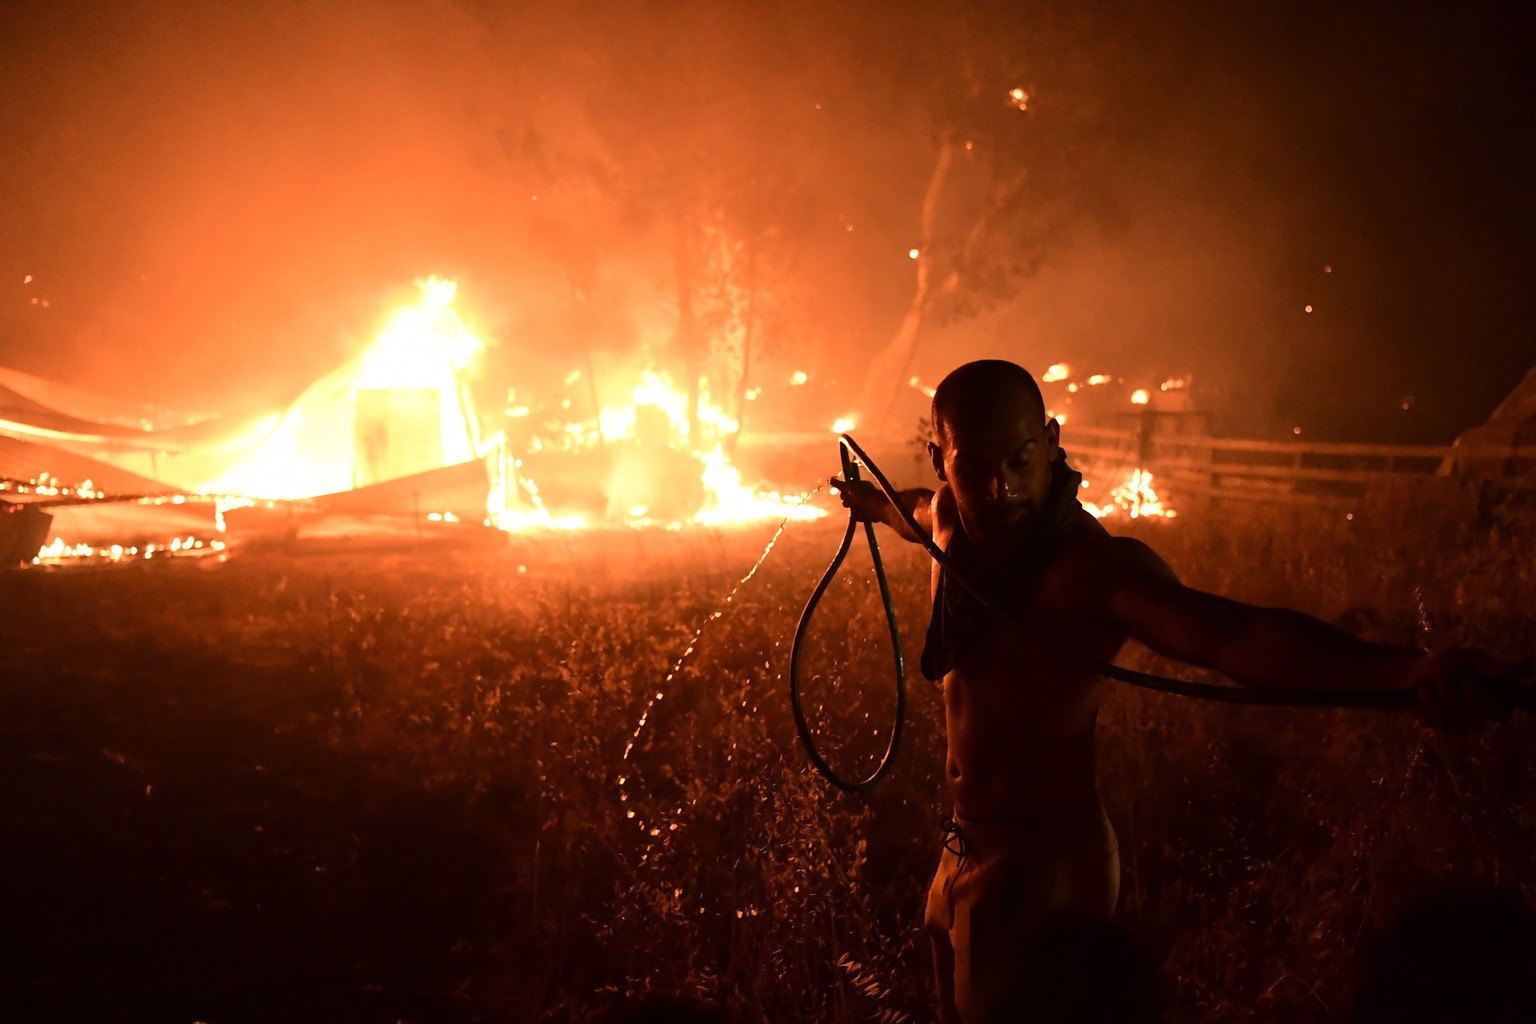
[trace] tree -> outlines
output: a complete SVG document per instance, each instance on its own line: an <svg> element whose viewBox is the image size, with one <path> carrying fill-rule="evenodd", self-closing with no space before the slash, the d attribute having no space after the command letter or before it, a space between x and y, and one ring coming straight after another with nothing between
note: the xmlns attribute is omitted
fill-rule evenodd
<svg viewBox="0 0 1536 1024"><path fill-rule="evenodd" d="M971 315L1011 296L1019 278L1041 262L1071 212L1051 174L1075 148L1069 132L1083 119L1049 92L1039 116L1027 71L1040 71L1054 90L1075 58L1052 49L1070 42L1047 13L1024 19L1014 5L905 4L877 14L802 0L765 0L751 5L603 0L578 7L486 6L493 44L523 64L521 94L507 96L499 114L508 175L543 197L568 192L571 232L600 204L654 269L665 268L674 324L671 356L692 397L692 436L697 437L698 382L726 350L736 366L717 390L735 391L740 409L769 309L795 309L820 321L823 352L839 346L857 358L888 321L895 274L914 273L900 323L863 378L858 406L877 428L929 326ZM890 257L916 249L911 263ZM593 232L587 248L606 244Z"/></svg>

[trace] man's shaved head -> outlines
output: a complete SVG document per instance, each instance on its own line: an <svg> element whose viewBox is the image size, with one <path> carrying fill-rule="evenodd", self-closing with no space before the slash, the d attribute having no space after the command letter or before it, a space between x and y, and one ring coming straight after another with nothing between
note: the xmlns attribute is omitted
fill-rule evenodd
<svg viewBox="0 0 1536 1024"><path fill-rule="evenodd" d="M1015 403L1023 402L1025 407L1038 413L1038 419L1043 421L1045 417L1043 397L1035 380L1023 367L1009 361L992 359L969 362L955 369L940 382L934 393L932 407L933 430L941 445L948 441L951 427L956 421L990 416L1005 408L1019 408Z"/></svg>
<svg viewBox="0 0 1536 1024"><path fill-rule="evenodd" d="M928 450L936 475L948 486L966 534L981 546L1001 553L1017 543L1046 504L1053 477L1051 467L1059 455L1059 427L1054 419L1047 422L1040 389L1026 369L1004 360L985 360L964 364L945 377L934 393L933 408L934 439Z"/></svg>

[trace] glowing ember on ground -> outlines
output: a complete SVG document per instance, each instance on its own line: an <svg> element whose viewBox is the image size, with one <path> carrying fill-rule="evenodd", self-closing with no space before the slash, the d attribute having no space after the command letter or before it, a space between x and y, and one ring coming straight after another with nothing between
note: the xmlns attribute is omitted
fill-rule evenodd
<svg viewBox="0 0 1536 1024"><path fill-rule="evenodd" d="M101 498L103 493L95 489L93 481L88 479L76 485L69 485L45 472L35 479L26 481L6 479L0 479L0 493L10 493L43 497L73 497L87 499Z"/></svg>
<svg viewBox="0 0 1536 1024"><path fill-rule="evenodd" d="M173 538L161 544L129 545L116 544L97 546L82 543L73 544L57 537L41 548L32 560L33 565L55 565L80 561L120 562L140 558L218 554L226 550L225 541L188 536Z"/></svg>

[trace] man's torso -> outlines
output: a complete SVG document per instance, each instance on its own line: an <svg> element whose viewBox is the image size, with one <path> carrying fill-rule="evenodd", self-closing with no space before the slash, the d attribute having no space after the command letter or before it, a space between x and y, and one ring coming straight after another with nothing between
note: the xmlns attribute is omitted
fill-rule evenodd
<svg viewBox="0 0 1536 1024"><path fill-rule="evenodd" d="M972 601L959 601L964 625L943 681L948 743L947 775L956 814L978 820L1007 820L1076 807L1097 799L1094 783L1094 727L1103 681L1065 655L1066 650L1101 661L1112 660L1126 636L1105 624L1094 572L1112 555L1112 539L1086 511L1051 549L1019 564L972 554L956 533L961 530L952 502L942 490L934 501L934 540L945 550L959 549L960 571L1008 604L1029 627L1026 633ZM962 586L934 565L935 616L942 614L940 589Z"/></svg>

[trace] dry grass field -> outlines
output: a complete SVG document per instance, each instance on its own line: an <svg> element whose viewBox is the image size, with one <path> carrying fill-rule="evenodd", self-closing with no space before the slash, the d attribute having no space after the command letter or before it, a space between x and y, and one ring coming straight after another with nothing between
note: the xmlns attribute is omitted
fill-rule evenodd
<svg viewBox="0 0 1536 1024"><path fill-rule="evenodd" d="M248 554L223 563L175 561L1 575L0 841L6 852L0 1018L7 1020L582 1021L633 991L706 996L745 1021L928 1021L930 980L918 922L944 812L937 691L914 671L926 610L922 552L885 543L913 669L907 731L893 775L866 798L838 794L811 771L792 730L785 675L795 619L842 526L791 525L753 579L739 585L773 528L517 536L498 546ZM1398 713L1218 707L1117 687L1101 714L1101 784L1125 859L1121 918L1160 969L1173 1021L1348 1021L1354 980L1382 928L1408 900L1443 883L1491 883L1536 896L1536 723L1524 718L1468 738L1436 737ZM1536 654L1536 530L1383 511L1348 523L1283 513L1134 524L1189 582L1257 602L1291 604L1383 640L1478 645L1514 658ZM853 559L814 629L806 691L829 754L855 772L883 748L894 688L868 561ZM1129 651L1127 665L1170 669L1148 653Z"/></svg>

